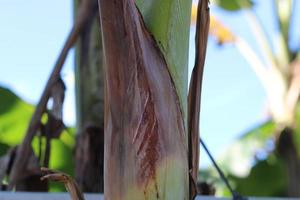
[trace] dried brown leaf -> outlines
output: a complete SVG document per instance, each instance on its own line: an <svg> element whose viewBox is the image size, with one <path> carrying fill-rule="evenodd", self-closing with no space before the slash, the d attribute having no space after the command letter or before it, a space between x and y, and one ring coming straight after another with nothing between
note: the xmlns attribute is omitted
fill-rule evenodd
<svg viewBox="0 0 300 200"><path fill-rule="evenodd" d="M12 168L10 176L10 182L8 188L10 191L16 185L23 170L27 165L30 154L30 148L32 140L36 133L40 127L40 123L42 116L45 112L48 101L51 95L51 91L52 87L57 81L60 75L61 70L66 59L69 51L75 43L79 35L82 31L88 21L95 15L94 4L98 2L91 0L82 0L75 22L72 28L60 54L56 62L53 70L42 94L40 100L32 117L24 139L18 150L17 156Z"/></svg>
<svg viewBox="0 0 300 200"><path fill-rule="evenodd" d="M66 88L64 83L62 79L60 78L58 78L58 79L53 85L51 89L51 97L53 101L52 107L51 109L51 113L54 117L58 119L62 119L62 115L63 105L65 94L65 90Z"/></svg>
<svg viewBox="0 0 300 200"><path fill-rule="evenodd" d="M46 168L41 168L41 171L47 174L42 177L41 176L41 180L48 180L58 182L60 182L64 184L66 189L69 193L71 197L72 200L84 200L84 197L77 184L73 178L67 174L64 173L59 171Z"/></svg>
<svg viewBox="0 0 300 200"><path fill-rule="evenodd" d="M189 91L188 102L188 119L189 141L189 159L190 181L190 198L193 199L197 194L197 188L196 184L198 171L199 159L199 128L200 108L202 81L205 59L210 20L209 19L209 13L208 0L200 0L198 6L197 15L196 38L196 56L195 65L193 69L190 85Z"/></svg>

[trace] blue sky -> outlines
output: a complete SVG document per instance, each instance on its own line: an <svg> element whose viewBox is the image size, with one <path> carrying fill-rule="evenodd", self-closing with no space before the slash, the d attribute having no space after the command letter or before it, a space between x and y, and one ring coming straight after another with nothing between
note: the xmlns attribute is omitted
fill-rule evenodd
<svg viewBox="0 0 300 200"><path fill-rule="evenodd" d="M2 0L0 8L0 85L10 88L28 102L37 103L58 54L71 27L72 19L72 1L51 0L53 1L21 0ZM201 126L201 136L212 150L213 154L217 155L236 138L242 133L265 119L266 107L266 101L264 92L259 82L247 63L235 48L231 44L221 48L210 38L207 53L207 59L205 68L202 99ZM235 13L228 13L212 6L212 13L219 18L236 33L244 37L257 52L258 50L249 28L241 12ZM74 59L74 52L72 51L66 63L62 74L67 86L67 92L64 113L65 121L69 124L75 124L74 95L74 75L73 71ZM261 19L266 29L273 33L276 28L272 20L273 16L271 4L271 0L257 1L256 11ZM191 26L190 55L190 66L193 66L193 45L195 28ZM201 161L203 167L209 164L205 154L201 152ZM295 33L300 33L295 28Z"/></svg>

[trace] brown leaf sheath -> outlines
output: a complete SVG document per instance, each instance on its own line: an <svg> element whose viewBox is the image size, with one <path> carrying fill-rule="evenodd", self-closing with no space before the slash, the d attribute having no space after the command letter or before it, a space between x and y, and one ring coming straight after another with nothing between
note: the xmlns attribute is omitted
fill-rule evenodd
<svg viewBox="0 0 300 200"><path fill-rule="evenodd" d="M188 119L189 141L189 159L190 181L190 199L194 199L197 193L196 184L198 171L199 159L199 129L200 107L201 95L202 81L206 51L208 34L209 28L209 15L208 0L200 0L198 6L197 14L196 37L196 54L195 65L193 69L189 90L188 105Z"/></svg>
<svg viewBox="0 0 300 200"><path fill-rule="evenodd" d="M105 107L105 145L104 160L105 186L104 191L106 200L120 200L128 199L132 200L151 199L167 199L166 195L166 181L172 176L182 177L182 182L188 181L188 171L187 148L185 142L185 135L184 124L177 95L165 61L156 43L144 26L143 20L136 7L133 0L99 0L105 63L106 98ZM175 188L178 195L176 198L183 200L187 199L189 189L181 185L181 188ZM176 167L176 174L171 174L172 167ZM174 162L179 165L173 166Z"/></svg>

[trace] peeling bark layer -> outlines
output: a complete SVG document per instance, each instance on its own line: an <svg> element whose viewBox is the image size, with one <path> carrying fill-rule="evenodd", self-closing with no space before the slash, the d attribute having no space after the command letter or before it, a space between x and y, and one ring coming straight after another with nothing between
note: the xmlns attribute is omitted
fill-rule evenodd
<svg viewBox="0 0 300 200"><path fill-rule="evenodd" d="M174 81L174 83L179 99L185 122L185 127L187 127L187 100L188 90L187 92L188 84L188 63L189 41L189 35L191 12L192 0L135 0L136 4L142 15L147 28L154 37L161 51L165 58L171 76Z"/></svg>
<svg viewBox="0 0 300 200"><path fill-rule="evenodd" d="M105 119L105 149L104 156L105 164L104 168L105 174L105 200L139 200L146 199L183 200L188 199L188 151L185 136L184 120L181 111L178 97L164 58L152 37L144 26L143 20L136 7L133 0L99 0L105 60L105 82L106 86Z"/></svg>

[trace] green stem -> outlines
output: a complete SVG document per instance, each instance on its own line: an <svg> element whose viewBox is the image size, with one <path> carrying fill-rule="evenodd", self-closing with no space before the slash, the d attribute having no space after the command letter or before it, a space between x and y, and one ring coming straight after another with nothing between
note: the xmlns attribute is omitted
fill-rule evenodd
<svg viewBox="0 0 300 200"><path fill-rule="evenodd" d="M281 68L277 65L275 56L270 44L267 38L267 35L265 31L262 27L262 25L260 21L256 15L251 11L246 11L246 18L250 25L250 27L257 41L259 46L260 46L261 52L266 62L267 66L269 66L276 69L284 72L285 70L283 69L279 69Z"/></svg>
<svg viewBox="0 0 300 200"><path fill-rule="evenodd" d="M289 49L289 43L288 45L289 39L290 19L291 19L292 11L293 0L284 0L286 1L278 0L274 0L274 5L277 21L279 27L278 38L278 46L280 51L278 57L280 55L279 60L282 66L288 67L289 62L291 61L292 55Z"/></svg>

